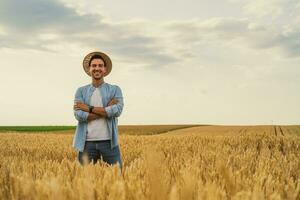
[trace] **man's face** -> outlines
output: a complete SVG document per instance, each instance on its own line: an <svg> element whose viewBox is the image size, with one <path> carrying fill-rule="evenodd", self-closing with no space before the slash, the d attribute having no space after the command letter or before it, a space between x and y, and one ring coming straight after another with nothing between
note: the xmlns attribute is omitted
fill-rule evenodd
<svg viewBox="0 0 300 200"><path fill-rule="evenodd" d="M90 66L89 71L92 77L92 78L97 79L102 79L100 78L104 77L104 73L105 74L107 69L104 65L104 63L102 59L98 59L98 58L92 60Z"/></svg>

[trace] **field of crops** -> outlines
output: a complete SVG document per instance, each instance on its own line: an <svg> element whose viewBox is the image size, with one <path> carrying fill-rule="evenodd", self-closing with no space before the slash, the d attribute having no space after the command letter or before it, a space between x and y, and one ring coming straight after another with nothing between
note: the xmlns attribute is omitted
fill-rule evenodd
<svg viewBox="0 0 300 200"><path fill-rule="evenodd" d="M121 174L117 166L108 166L101 162L82 167L76 159L77 153L72 147L73 134L69 134L53 132L44 133L34 132L35 133L4 132L0 133L0 199L132 199L140 200L145 199L265 199L300 199L300 126L199 126L180 129L163 127L163 131L156 127L151 129L160 134L144 134L135 135L132 127L127 129L128 135L124 129L120 130L119 142L123 163L123 173ZM143 133L138 127L135 132Z"/></svg>

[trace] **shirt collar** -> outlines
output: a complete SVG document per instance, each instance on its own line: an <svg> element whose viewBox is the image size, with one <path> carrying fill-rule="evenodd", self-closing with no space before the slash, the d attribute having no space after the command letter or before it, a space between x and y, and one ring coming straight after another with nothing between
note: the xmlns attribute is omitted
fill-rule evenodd
<svg viewBox="0 0 300 200"><path fill-rule="evenodd" d="M107 82L103 82L99 87L94 87L92 83L89 84L90 89L95 90L97 88L102 88L106 83Z"/></svg>

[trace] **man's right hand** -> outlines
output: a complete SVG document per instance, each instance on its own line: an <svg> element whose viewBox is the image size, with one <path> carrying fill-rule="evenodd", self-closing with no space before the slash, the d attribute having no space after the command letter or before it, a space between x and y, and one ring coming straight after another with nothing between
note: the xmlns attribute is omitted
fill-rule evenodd
<svg viewBox="0 0 300 200"><path fill-rule="evenodd" d="M113 100L112 98L108 104L108 106L110 106L118 103L118 100L117 100L113 98Z"/></svg>

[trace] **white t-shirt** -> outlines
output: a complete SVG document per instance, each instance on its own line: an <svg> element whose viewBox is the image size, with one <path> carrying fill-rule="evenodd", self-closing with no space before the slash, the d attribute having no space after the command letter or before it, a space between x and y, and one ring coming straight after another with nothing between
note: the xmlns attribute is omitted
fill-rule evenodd
<svg viewBox="0 0 300 200"><path fill-rule="evenodd" d="M106 119L102 117L88 122L87 129L88 133L87 131L86 141L105 140L110 139L110 136L108 131ZM91 97L91 105L95 107L103 107L102 99L101 95L100 90L99 88L96 88L93 93Z"/></svg>

